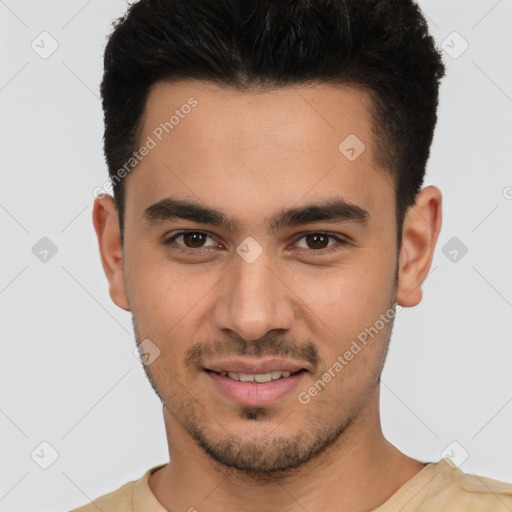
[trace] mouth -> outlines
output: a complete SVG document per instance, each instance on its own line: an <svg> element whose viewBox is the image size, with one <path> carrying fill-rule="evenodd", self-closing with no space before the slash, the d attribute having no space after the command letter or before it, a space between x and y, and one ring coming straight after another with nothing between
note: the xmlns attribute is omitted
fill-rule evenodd
<svg viewBox="0 0 512 512"><path fill-rule="evenodd" d="M304 367L294 371L286 370L275 370L263 373L245 373L222 370L216 371L207 368L203 371L213 385L213 389L222 399L227 400L230 404L234 403L238 405L260 407L272 405L289 395L296 388L308 372Z"/></svg>
<svg viewBox="0 0 512 512"><path fill-rule="evenodd" d="M299 374L299 373L308 371L303 367L302 369L292 372L288 370L280 370L264 373L243 373L223 371L217 372L213 370L205 369L205 371L217 374L217 375L229 378L230 380L244 382L266 383L278 380Z"/></svg>

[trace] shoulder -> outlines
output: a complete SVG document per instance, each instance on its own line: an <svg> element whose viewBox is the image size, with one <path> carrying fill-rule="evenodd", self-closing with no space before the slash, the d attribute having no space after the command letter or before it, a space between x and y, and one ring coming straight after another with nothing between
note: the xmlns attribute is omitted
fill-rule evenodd
<svg viewBox="0 0 512 512"><path fill-rule="evenodd" d="M443 459L437 463L438 469L429 492L422 503L419 511L442 510L458 510L466 512L479 511L506 512L512 510L512 484L471 473L466 473L459 468L452 465L450 459Z"/></svg>
<svg viewBox="0 0 512 512"><path fill-rule="evenodd" d="M70 512L133 512L133 510L142 508L146 510L156 511L160 512L162 509L156 499L152 494L148 484L148 480L151 473L165 466L164 464L148 469L138 480L134 480L126 483L116 490L95 499L88 504L76 509L71 510Z"/></svg>
<svg viewBox="0 0 512 512"><path fill-rule="evenodd" d="M72 512L98 512L99 509L103 512L132 512L132 496L136 481L132 481L125 484L118 489L95 499L91 503L71 511Z"/></svg>

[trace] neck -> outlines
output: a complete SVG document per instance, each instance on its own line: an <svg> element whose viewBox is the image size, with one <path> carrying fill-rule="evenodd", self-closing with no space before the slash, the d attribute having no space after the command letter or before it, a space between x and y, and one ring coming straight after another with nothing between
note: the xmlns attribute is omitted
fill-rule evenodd
<svg viewBox="0 0 512 512"><path fill-rule="evenodd" d="M284 512L311 512L335 510L357 512L370 511L381 505L426 465L404 455L386 440L382 434L379 412L379 387L377 386L356 419L330 447L312 460L288 474L274 478L254 480L223 467L208 457L181 427L165 406L164 412L171 462L150 476L149 485L157 500L169 511L196 509L202 512L212 512L220 510L243 510L249 512L262 512L280 510Z"/></svg>

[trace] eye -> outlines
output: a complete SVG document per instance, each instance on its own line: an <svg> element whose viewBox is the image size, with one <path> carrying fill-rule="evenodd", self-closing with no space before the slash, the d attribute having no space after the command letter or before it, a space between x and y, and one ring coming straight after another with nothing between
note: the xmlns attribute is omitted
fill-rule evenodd
<svg viewBox="0 0 512 512"><path fill-rule="evenodd" d="M211 252L215 248L220 246L217 242L209 246L205 246L205 242L209 237L212 241L214 239L204 232L189 230L191 231L181 231L168 238L164 239L162 245L169 246L174 250L180 253L194 254ZM295 244L298 245L300 241L304 240L301 250L305 255L318 256L334 252L340 249L339 245L348 245L348 242L338 236L323 232L310 232L296 240ZM338 243L329 244L329 239Z"/></svg>
<svg viewBox="0 0 512 512"><path fill-rule="evenodd" d="M171 246L175 250L181 253L190 253L209 252L209 249L204 249L204 243L206 239L211 238L207 233L196 231L181 231L169 238L165 239L162 244ZM184 246L173 247L173 243L180 239L181 239ZM220 244L216 244L217 247Z"/></svg>
<svg viewBox="0 0 512 512"><path fill-rule="evenodd" d="M316 256L334 252L339 250L339 245L347 245L348 242L337 236L322 232L314 232L303 236L297 240L296 244L303 239L306 245L306 254ZM335 240L338 244L335 243L328 245L329 239ZM313 250L309 248L313 246Z"/></svg>

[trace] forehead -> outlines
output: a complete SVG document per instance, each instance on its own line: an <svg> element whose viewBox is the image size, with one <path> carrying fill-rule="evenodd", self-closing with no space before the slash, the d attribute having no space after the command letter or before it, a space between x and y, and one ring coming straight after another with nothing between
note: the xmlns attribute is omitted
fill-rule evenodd
<svg viewBox="0 0 512 512"><path fill-rule="evenodd" d="M340 136L351 134L358 135L367 147L373 144L370 115L371 100L369 93L361 89L344 85L336 86L324 84L315 84L274 88L251 89L240 91L231 87L205 82L188 80L171 83L161 82L154 84L148 93L143 120L142 134L156 133L158 138L159 127L165 131L160 135L176 135L180 124L183 137L189 134L183 121L188 117L193 118L195 143L199 145L205 135L210 143L229 143L232 149L237 148L245 151L264 144L267 150L273 147L291 150L296 143L301 143L300 151L324 149L333 142L336 151ZM166 129L160 125L170 121L171 126ZM226 135L233 135L232 139L226 140ZM199 130L197 124L201 124L203 129ZM190 103L196 106L189 108Z"/></svg>
<svg viewBox="0 0 512 512"><path fill-rule="evenodd" d="M364 91L351 87L320 84L272 89L241 91L205 82L183 81L171 83L157 83L148 94L138 145L152 147L127 177L126 204L137 205L139 216L148 205L169 196L187 198L224 210L229 209L240 219L251 212L275 210L275 204L293 206L300 202L310 203L337 195L368 210L378 207L378 202L394 201L394 190L385 172L377 167L375 153L378 149L372 129L370 96Z"/></svg>

